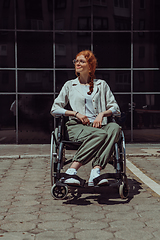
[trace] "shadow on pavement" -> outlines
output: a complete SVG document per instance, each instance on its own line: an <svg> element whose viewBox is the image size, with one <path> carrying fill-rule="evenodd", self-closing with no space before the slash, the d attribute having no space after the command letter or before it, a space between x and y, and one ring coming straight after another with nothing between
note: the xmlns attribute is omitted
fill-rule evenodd
<svg viewBox="0 0 160 240"><path fill-rule="evenodd" d="M69 194L63 203L64 204L87 205L89 205L93 204L93 201L97 202L100 204L112 205L119 204L125 204L130 202L134 197L136 195L140 194L140 190L142 189L141 184L141 183L134 179L128 179L129 188L129 195L126 199L122 199L119 194L119 188L117 187L95 187L91 188L91 187L79 189L78 190L77 192ZM85 197L83 196L86 195Z"/></svg>

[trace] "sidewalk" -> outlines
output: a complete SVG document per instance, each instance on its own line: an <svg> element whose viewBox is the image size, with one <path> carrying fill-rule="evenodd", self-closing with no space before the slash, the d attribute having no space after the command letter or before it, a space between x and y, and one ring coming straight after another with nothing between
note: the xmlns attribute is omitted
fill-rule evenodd
<svg viewBox="0 0 160 240"><path fill-rule="evenodd" d="M0 172L1 176L0 183L0 238L3 240L54 240L92 240L96 239L101 240L133 240L137 239L146 240L159 240L160 232L159 228L160 224L159 214L160 212L160 196L157 195L127 169L127 174L130 191L128 199L121 199L117 189L109 187L96 188L86 190L79 199L73 199L71 193L66 199L60 200L54 200L51 195L50 170L49 158L50 154L50 145L0 145ZM160 165L160 161L159 150L160 144L126 144L127 158L139 163L143 166L148 166L149 171L153 170L159 177ZM88 180L91 168L91 163L89 163L78 170L78 175L84 179ZM106 171L112 172L112 166L108 165ZM67 154L73 154L73 151L68 151Z"/></svg>

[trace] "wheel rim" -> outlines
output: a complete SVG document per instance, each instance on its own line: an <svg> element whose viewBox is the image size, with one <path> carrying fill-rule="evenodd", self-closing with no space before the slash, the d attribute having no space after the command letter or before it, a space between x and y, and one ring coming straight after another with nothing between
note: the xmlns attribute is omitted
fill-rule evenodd
<svg viewBox="0 0 160 240"><path fill-rule="evenodd" d="M52 198L53 197L56 199L63 199L67 196L68 192L68 190L67 186L58 186L55 184L54 184L51 189Z"/></svg>

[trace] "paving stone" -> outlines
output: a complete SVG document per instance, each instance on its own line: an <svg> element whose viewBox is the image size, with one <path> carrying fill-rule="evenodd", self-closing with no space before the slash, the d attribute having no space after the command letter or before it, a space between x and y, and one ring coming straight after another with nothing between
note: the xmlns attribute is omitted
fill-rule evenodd
<svg viewBox="0 0 160 240"><path fill-rule="evenodd" d="M102 207L97 205L90 205L86 207L88 208L86 208L85 204L84 206L77 206L79 207L75 206L73 207L72 205L72 211L75 212L94 212L92 211L97 212L102 211Z"/></svg>
<svg viewBox="0 0 160 240"><path fill-rule="evenodd" d="M73 216L75 219L84 220L93 220L91 221L103 219L105 218L105 215L102 213L93 212L89 212L85 213L87 212L81 212L83 213L78 213L73 215Z"/></svg>
<svg viewBox="0 0 160 240"><path fill-rule="evenodd" d="M34 206L40 204L38 201L32 200L18 201L18 200L12 203L14 204L12 205L17 206L25 206L23 207L30 206Z"/></svg>
<svg viewBox="0 0 160 240"><path fill-rule="evenodd" d="M64 239L66 240L75 239L74 236L74 234L70 232L66 231L68 232L64 231L48 231L46 232L45 232L37 234L35 240L55 240L53 239L60 240L64 240Z"/></svg>
<svg viewBox="0 0 160 240"><path fill-rule="evenodd" d="M160 203L158 202L159 203L151 204L141 204L134 206L134 209L139 212L151 210L152 211L160 211Z"/></svg>
<svg viewBox="0 0 160 240"><path fill-rule="evenodd" d="M159 229L160 225L160 219L158 220L154 220L146 221L145 224L150 227L157 229ZM159 234L159 236L160 236L160 235Z"/></svg>
<svg viewBox="0 0 160 240"><path fill-rule="evenodd" d="M123 204L124 205L120 204L117 205L114 204L112 205L103 206L103 209L109 211L111 211L120 212L118 211L122 212L126 212L132 210L132 206L125 205Z"/></svg>
<svg viewBox="0 0 160 240"><path fill-rule="evenodd" d="M156 221L160 219L160 210L156 211L147 211L139 213L140 217L147 219L145 220L150 219L154 219Z"/></svg>
<svg viewBox="0 0 160 240"><path fill-rule="evenodd" d="M114 221L112 220L122 219L120 220L126 219L124 220L128 221L128 219L132 219L132 220L137 218L139 217L138 214L132 211L130 212L125 213L127 212L113 212L106 214L106 218L111 220Z"/></svg>
<svg viewBox="0 0 160 240"><path fill-rule="evenodd" d="M14 232L10 233L8 232L6 233L0 234L1 239L6 240L35 240L35 235L33 234L28 233L24 232Z"/></svg>
<svg viewBox="0 0 160 240"><path fill-rule="evenodd" d="M64 213L63 214L59 213L44 213L46 214L41 214L39 218L40 220L49 221L55 221L53 220L57 221L61 221L66 220L71 218L71 215Z"/></svg>
<svg viewBox="0 0 160 240"><path fill-rule="evenodd" d="M125 240L137 240L135 239L146 240L153 239L153 235L150 233L145 231L139 230L130 229L128 230L117 231L115 234L116 237L121 238Z"/></svg>
<svg viewBox="0 0 160 240"><path fill-rule="evenodd" d="M128 229L129 231L130 229L133 230L133 228L136 232L137 229L142 229L146 226L145 223L138 221L134 220L130 220L128 218L126 222L126 220L119 220L110 222L109 224L112 228L116 230L117 228L121 230L123 227L124 231Z"/></svg>
<svg viewBox="0 0 160 240"><path fill-rule="evenodd" d="M23 221L25 222L15 222L15 221L11 223L6 223L1 225L1 229L8 231L9 230L11 232L24 232L22 231L28 232L35 228L36 226L36 224L34 223Z"/></svg>
<svg viewBox="0 0 160 240"><path fill-rule="evenodd" d="M15 213L17 214L13 214L6 216L5 220L8 221L10 221L17 222L15 221L20 222L30 221L38 218L36 217L38 216L36 216L32 214L23 214L17 213L19 214Z"/></svg>
<svg viewBox="0 0 160 240"><path fill-rule="evenodd" d="M109 232L102 230L84 230L86 231L81 231L75 234L78 240L94 240L94 239L102 240L106 239L105 240L113 238L113 234Z"/></svg>
<svg viewBox="0 0 160 240"><path fill-rule="evenodd" d="M26 213L24 214L28 213L32 213L39 212L39 205L37 206L38 205L34 206L18 206L14 207L12 204L12 209L11 207L8 211L8 213L20 213L21 214Z"/></svg>
<svg viewBox="0 0 160 240"><path fill-rule="evenodd" d="M67 229L67 228L71 228L72 226L72 224L67 221L63 221L63 220L61 221L47 221L43 223L39 223L38 226L39 229L50 231L58 231L63 230L63 231Z"/></svg>
<svg viewBox="0 0 160 240"><path fill-rule="evenodd" d="M160 230L158 231L157 231L153 233L154 237L157 237L155 238L160 239Z"/></svg>
<svg viewBox="0 0 160 240"><path fill-rule="evenodd" d="M10 200L1 200L0 198L0 207L5 207L6 206L10 205L10 203L11 205ZM3 210L0 208L0 212ZM6 198L7 198L7 197L6 196Z"/></svg>
<svg viewBox="0 0 160 240"><path fill-rule="evenodd" d="M86 229L90 230L93 229L101 230L107 228L109 225L106 223L99 221L91 221L87 220L89 221L79 221L76 223L74 225L75 228Z"/></svg>
<svg viewBox="0 0 160 240"><path fill-rule="evenodd" d="M70 212L71 211L71 207L69 206L60 206L62 205L58 206L54 205L48 205L50 206L45 206L41 208L42 213L43 212L47 212L51 213L52 212L54 213L59 212L57 213Z"/></svg>

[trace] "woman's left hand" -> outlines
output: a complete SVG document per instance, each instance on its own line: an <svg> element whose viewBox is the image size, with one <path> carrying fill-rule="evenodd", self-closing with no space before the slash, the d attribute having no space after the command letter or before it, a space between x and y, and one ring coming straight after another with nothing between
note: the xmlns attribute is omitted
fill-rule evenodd
<svg viewBox="0 0 160 240"><path fill-rule="evenodd" d="M96 118L93 123L93 127L97 128L101 128L102 124L102 122L104 114L103 113L99 113L97 117Z"/></svg>

